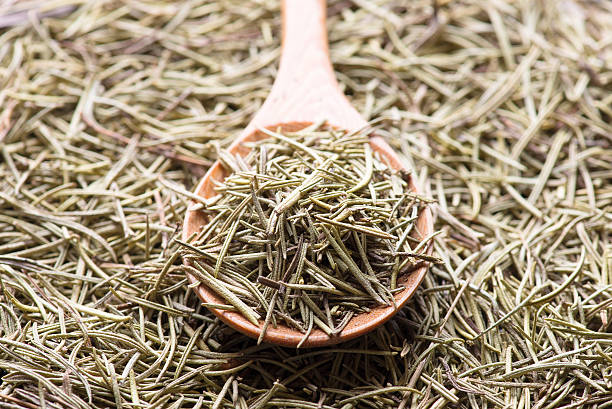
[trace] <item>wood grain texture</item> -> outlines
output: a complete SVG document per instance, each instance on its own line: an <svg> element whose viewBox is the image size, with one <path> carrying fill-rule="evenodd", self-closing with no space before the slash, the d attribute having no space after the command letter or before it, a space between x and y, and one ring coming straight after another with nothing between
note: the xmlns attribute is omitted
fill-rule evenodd
<svg viewBox="0 0 612 409"><path fill-rule="evenodd" d="M244 146L244 141L255 140L263 137L258 128L281 128L285 131L294 131L324 119L333 127L348 130L361 129L368 125L339 89L330 60L325 22L326 16L326 4L324 0L282 0L283 26L282 53L278 75L267 99L250 123L228 149L233 154L245 155L249 150ZM302 347L311 347L335 344L365 334L390 319L411 297L427 272L425 265L397 279L406 288L395 296L397 307L376 307L369 313L355 316L338 336L330 338L320 330L314 330ZM213 313L224 322L237 330L255 338L259 337L262 320L257 327L235 312L213 309ZM301 340L304 334L284 326L273 327L269 326L263 341L286 346L295 347ZM216 195L213 180L222 180L227 175L221 164L217 161L209 170L195 190L197 195L207 198ZM404 169L403 164L391 147L380 137L372 136L369 141L374 151L379 153L388 165L395 169ZM185 219L182 236L184 240L205 227L207 220L203 213L189 209ZM423 238L433 231L433 218L429 209L424 209L417 220L417 229ZM193 289L204 302L214 304L224 304L223 300L205 286L201 284ZM410 189L416 192L420 191L411 180ZM194 276L188 276L192 283L198 282ZM431 254L432 249L430 245L426 252Z"/></svg>

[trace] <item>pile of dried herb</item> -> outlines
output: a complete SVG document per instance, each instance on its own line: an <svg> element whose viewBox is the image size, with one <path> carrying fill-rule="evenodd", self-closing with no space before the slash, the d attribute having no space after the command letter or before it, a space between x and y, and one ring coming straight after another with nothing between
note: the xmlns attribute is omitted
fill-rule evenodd
<svg viewBox="0 0 612 409"><path fill-rule="evenodd" d="M612 93L612 12L608 1L533 1L329 0L328 25L332 60L345 93L366 119L383 118L375 130L412 163L413 175L437 203L432 206L443 234L434 238L435 252L444 262L432 267L412 301L384 326L360 338L332 347L305 351L265 345L233 331L214 318L188 287L176 242L192 190L221 147L245 127L269 91L278 66L280 21L277 1L201 0L186 2L100 0L95 2L61 1L72 13L40 20L27 12L20 26L8 27L0 16L0 386L0 405L9 408L326 408L538 408L610 408L612 355L612 134L610 100ZM0 15L38 2L0 0Z"/></svg>
<svg viewBox="0 0 612 409"><path fill-rule="evenodd" d="M283 324L304 333L304 341L315 327L331 336L339 334L353 316L378 305L394 305L393 292L402 288L397 279L423 259L432 260L425 252L431 239L415 228L420 209L428 201L410 190L408 172L391 170L377 152L372 151L365 133L333 130L315 124L298 132L286 133L262 130L268 138L251 144L249 153L244 157L223 152L219 156L229 176L216 186L217 195L207 201L201 210L210 221L191 244L187 244L190 273L212 289L256 326L260 318L265 317L260 342L268 325Z"/></svg>

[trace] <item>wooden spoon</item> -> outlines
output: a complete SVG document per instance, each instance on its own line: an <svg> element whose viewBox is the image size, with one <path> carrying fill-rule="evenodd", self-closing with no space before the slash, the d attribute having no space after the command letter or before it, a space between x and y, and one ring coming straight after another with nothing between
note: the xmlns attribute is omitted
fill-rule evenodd
<svg viewBox="0 0 612 409"><path fill-rule="evenodd" d="M296 131L323 119L333 127L350 131L364 128L368 124L351 105L341 91L335 77L329 55L325 23L326 17L326 0L282 0L282 53L279 71L268 98L249 124L228 149L233 154L245 155L250 150L242 143L265 137L257 128L276 129L281 126L283 131ZM377 307L366 313L355 316L337 337L329 337L321 330L315 330L301 346L306 347L329 345L348 340L371 331L391 318L411 297L427 272L427 266L423 265L399 278L398 283L406 288L395 295L397 306ZM263 320L256 326L236 312L211 308L212 312L224 322L237 330L255 338L259 337ZM269 326L263 340L267 342L294 347L302 340L304 334L285 326ZM195 194L207 198L216 196L213 180L222 180L228 175L218 160L209 170L195 190ZM371 147L394 169L406 169L391 147L381 137L371 136L370 141ZM207 217L201 212L190 208L187 212L181 237L185 240L201 230L207 223ZM225 304L224 300L205 285L201 284L193 289L203 302L211 304ZM417 229L423 237L433 232L432 214L429 209L424 209L417 220ZM410 187L415 193L419 191L411 180ZM195 277L188 275L192 284L198 281Z"/></svg>

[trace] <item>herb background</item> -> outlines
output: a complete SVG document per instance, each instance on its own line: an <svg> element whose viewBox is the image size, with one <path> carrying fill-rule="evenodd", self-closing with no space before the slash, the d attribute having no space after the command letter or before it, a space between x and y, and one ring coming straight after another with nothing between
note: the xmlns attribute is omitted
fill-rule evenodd
<svg viewBox="0 0 612 409"><path fill-rule="evenodd" d="M456 408L612 408L612 3L603 1L439 1L329 1L328 24L332 60L345 93L366 119L380 119L376 131L401 153L428 194L437 200L436 253L445 262L432 268L414 299L389 324L359 339L330 348L299 350L260 345L217 322L188 288L173 239L178 235L190 192L222 148L244 127L268 94L278 66L280 18L277 1L200 0L176 2L130 0L46 2L44 7L64 6L63 15L44 19L22 13L18 26L0 28L0 288L0 407L13 408ZM7 15L36 3L0 1L0 26L7 26Z"/></svg>

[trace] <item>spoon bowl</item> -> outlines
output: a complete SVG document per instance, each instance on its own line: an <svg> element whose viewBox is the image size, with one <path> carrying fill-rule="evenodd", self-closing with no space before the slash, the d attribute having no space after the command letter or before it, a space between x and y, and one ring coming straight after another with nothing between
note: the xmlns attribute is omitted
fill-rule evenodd
<svg viewBox="0 0 612 409"><path fill-rule="evenodd" d="M243 156L250 152L245 143L268 137L259 128L294 132L324 119L330 127L351 131L364 129L368 124L351 105L342 92L336 80L329 56L325 23L326 4L324 0L283 0L282 5L283 32L281 61L279 71L269 96L250 123L228 149L231 154ZM398 278L398 284L405 288L394 295L397 306L378 306L365 313L354 316L339 335L331 338L321 330L314 330L301 347L324 346L346 341L369 332L388 320L411 298L427 272L428 264L422 264ZM259 338L263 325L263 319L255 326L238 312L211 308L212 312L224 322L235 329L254 338ZM280 325L268 327L262 341L295 348L303 339L303 333L289 327ZM195 194L204 198L216 196L215 181L221 181L229 174L218 160L209 170L196 188ZM370 146L391 169L408 170L390 146L380 137L370 136ZM182 239L186 240L201 230L209 221L202 211L189 207L183 226ZM433 217L428 207L420 212L416 225L420 240L433 232ZM225 304L224 300L201 282L194 290L200 299L206 304ZM412 178L408 185L413 192L420 193ZM198 283L197 278L187 274L192 283ZM430 244L425 252L431 254L432 249Z"/></svg>

